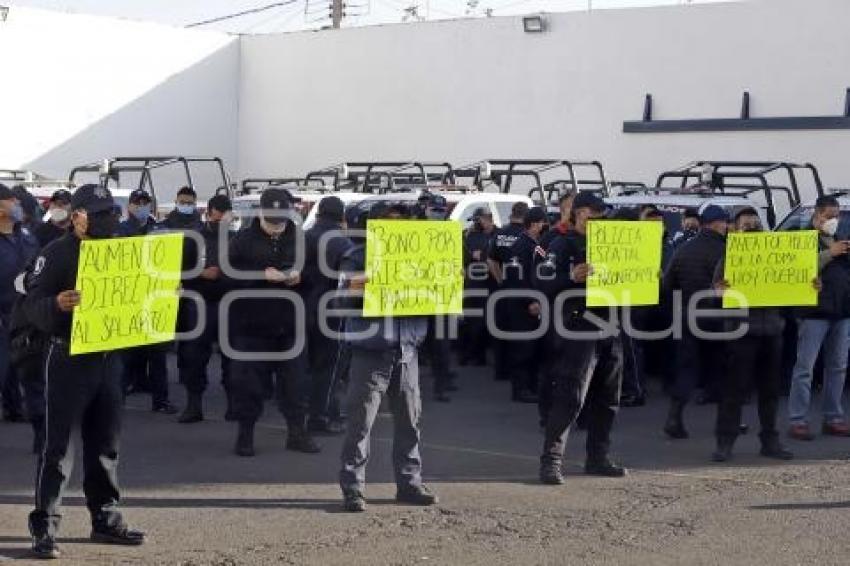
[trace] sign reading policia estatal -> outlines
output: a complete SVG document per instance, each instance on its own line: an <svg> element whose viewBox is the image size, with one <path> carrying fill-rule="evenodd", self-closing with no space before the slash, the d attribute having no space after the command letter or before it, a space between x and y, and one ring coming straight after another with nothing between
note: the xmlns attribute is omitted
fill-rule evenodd
<svg viewBox="0 0 850 566"><path fill-rule="evenodd" d="M367 228L366 269L368 280L365 287L363 313L365 317L461 314L463 309L463 254L462 227L458 221L437 221L369 220Z"/></svg>
<svg viewBox="0 0 850 566"><path fill-rule="evenodd" d="M120 349L174 340L179 299L177 290L180 282L183 242L183 233L171 233L160 235L83 241L81 245L76 287L81 296L81 304L74 310L72 328L70 354L74 355Z"/></svg>
<svg viewBox="0 0 850 566"><path fill-rule="evenodd" d="M651 221L623 221L600 220L588 222L587 230L587 263L591 265L593 271L587 282L587 307L658 305L659 301L660 287L662 240L664 227L663 222Z"/></svg>
<svg viewBox="0 0 850 566"><path fill-rule="evenodd" d="M788 232L758 232L730 233L727 239L724 276L732 292L724 293L723 308L801 306L814 306L818 304L818 293L812 284L818 275L818 231L792 231Z"/></svg>

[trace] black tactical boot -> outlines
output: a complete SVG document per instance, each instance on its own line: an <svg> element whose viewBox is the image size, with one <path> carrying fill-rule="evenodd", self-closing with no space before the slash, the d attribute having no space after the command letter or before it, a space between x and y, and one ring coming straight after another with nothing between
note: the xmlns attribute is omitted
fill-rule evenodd
<svg viewBox="0 0 850 566"><path fill-rule="evenodd" d="M565 481L563 474L561 462L555 463L547 463L541 465L539 473L540 481L545 485L563 485Z"/></svg>
<svg viewBox="0 0 850 566"><path fill-rule="evenodd" d="M185 409L178 419L178 422L182 424L188 424L200 422L204 420L202 405L202 398L201 394L193 393L189 393L187 399L187 404Z"/></svg>
<svg viewBox="0 0 850 566"><path fill-rule="evenodd" d="M766 437L762 436L762 444L760 454L764 457L781 460L792 460L794 457L793 453L786 448L779 440L777 435L771 435Z"/></svg>
<svg viewBox="0 0 850 566"><path fill-rule="evenodd" d="M711 456L712 461L719 463L729 461L732 457L732 451L734 444L734 439L724 438L718 438L717 443L717 447Z"/></svg>
<svg viewBox="0 0 850 566"><path fill-rule="evenodd" d="M683 412L685 404L683 402L673 399L671 403L667 419L664 427L664 431L671 439L685 439L690 436L684 426L683 419Z"/></svg>
<svg viewBox="0 0 850 566"><path fill-rule="evenodd" d="M627 470L623 467L617 465L606 458L601 460L595 461L588 460L585 465L585 474L590 475L604 477L619 478L627 476Z"/></svg>
<svg viewBox="0 0 850 566"><path fill-rule="evenodd" d="M46 535L33 536L32 543L32 555L34 558L46 560L51 559L58 559L61 555L58 545L53 537L45 534Z"/></svg>
<svg viewBox="0 0 850 566"><path fill-rule="evenodd" d="M317 444L311 435L303 428L297 429L290 429L288 433L286 444L286 449L292 451L300 452L310 454L315 454L321 452L321 446Z"/></svg>
<svg viewBox="0 0 850 566"><path fill-rule="evenodd" d="M234 451L236 455L243 457L252 457L255 455L254 446L254 429L255 423L251 421L243 421L239 423L237 439Z"/></svg>
<svg viewBox="0 0 850 566"><path fill-rule="evenodd" d="M417 486L410 486L397 490L396 499L398 503L420 506L428 506L437 504L439 501L438 497L432 493L427 487L421 485Z"/></svg>

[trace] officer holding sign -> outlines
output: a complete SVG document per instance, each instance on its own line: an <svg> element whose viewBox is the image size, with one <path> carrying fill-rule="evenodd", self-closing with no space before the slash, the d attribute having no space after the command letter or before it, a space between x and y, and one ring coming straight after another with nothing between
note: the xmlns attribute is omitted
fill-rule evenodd
<svg viewBox="0 0 850 566"><path fill-rule="evenodd" d="M550 355L549 378L553 384L551 407L546 421L544 445L541 457L540 481L548 485L559 485L564 483L562 466L565 446L571 427L587 403L588 428L586 446L587 455L585 470L586 474L607 477L623 477L627 471L609 460L610 435L619 403L623 364L622 343L619 336L604 335L598 325L587 318L585 292L588 278L594 269L587 261L587 222L603 217L606 204L592 193L578 193L573 204L570 232L552 242L550 253L554 255L554 273L539 273L537 285L554 303L557 296L566 291L572 291L562 303L563 328L553 328L546 340ZM597 318L606 319L606 310L591 311Z"/></svg>
<svg viewBox="0 0 850 566"><path fill-rule="evenodd" d="M71 474L74 458L72 436L77 430L81 432L84 456L84 491L92 523L91 539L95 542L138 546L146 540L143 533L129 529L118 510L119 494L117 475L122 399L122 389L119 360L115 352L107 352L70 356L72 313L81 303L81 294L75 290L81 242L88 239L110 238L117 230L117 219L113 212L114 201L109 191L96 185L86 185L76 189L71 202L73 231L47 246L35 262L24 307L28 318L50 337L46 356L47 408L46 442L39 459L36 483L36 506L29 518L29 526L33 539L33 554L40 558L57 558L59 554L56 538L61 518L60 507L63 493Z"/></svg>

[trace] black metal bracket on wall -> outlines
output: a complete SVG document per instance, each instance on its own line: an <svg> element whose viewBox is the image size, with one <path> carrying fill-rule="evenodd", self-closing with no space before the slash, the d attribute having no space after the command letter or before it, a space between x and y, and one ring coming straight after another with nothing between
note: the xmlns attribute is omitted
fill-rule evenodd
<svg viewBox="0 0 850 566"><path fill-rule="evenodd" d="M741 114L739 118L665 120L654 120L652 116L653 99L651 94L646 94L643 121L624 121L623 126L623 133L670 133L784 130L827 130L850 129L850 88L846 90L844 116L812 116L751 118L750 113L750 96L748 92L743 93Z"/></svg>

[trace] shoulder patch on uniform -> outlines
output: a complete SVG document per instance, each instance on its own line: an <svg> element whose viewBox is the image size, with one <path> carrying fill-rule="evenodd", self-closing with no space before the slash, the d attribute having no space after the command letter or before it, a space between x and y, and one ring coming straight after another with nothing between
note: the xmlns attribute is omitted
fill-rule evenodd
<svg viewBox="0 0 850 566"><path fill-rule="evenodd" d="M46 262L46 258L42 255L41 255L36 259L33 270L33 275L39 275L44 267Z"/></svg>

